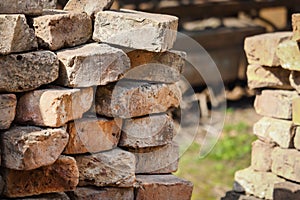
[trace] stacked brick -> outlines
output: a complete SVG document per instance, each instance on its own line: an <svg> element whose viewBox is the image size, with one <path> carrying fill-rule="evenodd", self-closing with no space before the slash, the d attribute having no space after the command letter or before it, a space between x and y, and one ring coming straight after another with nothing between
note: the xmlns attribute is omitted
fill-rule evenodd
<svg viewBox="0 0 300 200"><path fill-rule="evenodd" d="M181 93L177 84L184 64L184 53L170 50L175 42L178 19L172 16L146 13L127 10L114 11L104 10L110 7L111 1L70 0L65 10L47 10L42 8L54 8L57 1L23 0L5 0L0 3L0 125L1 159L0 193L3 199L15 198L20 199L118 199L154 200L159 199L191 199L192 183L173 176L172 172L177 170L179 154L179 149L173 138L177 132L173 120L168 114L170 109L179 106L181 99Z"/></svg>
<svg viewBox="0 0 300 200"><path fill-rule="evenodd" d="M300 92L299 88L300 84L299 77L300 52L299 48L300 36L300 15L295 13L292 17L293 25L293 32L270 33L246 38L245 43L245 49L249 64L247 74L249 87L258 91L254 104L255 109L257 113L263 116L258 122L254 124L253 131L258 138L252 145L252 152L251 167L235 172L235 182L234 191L238 193L245 193L253 197L242 197L245 199L272 199L276 200L291 199L300 199L300 147Z"/></svg>

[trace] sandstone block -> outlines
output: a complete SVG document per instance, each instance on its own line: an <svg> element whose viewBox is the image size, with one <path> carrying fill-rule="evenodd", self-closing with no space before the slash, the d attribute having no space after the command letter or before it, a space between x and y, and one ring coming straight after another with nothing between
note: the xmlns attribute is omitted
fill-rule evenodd
<svg viewBox="0 0 300 200"><path fill-rule="evenodd" d="M269 143L275 143L279 145L280 147L284 148L288 148L292 146L293 141L293 137L295 133L295 129L293 126L293 122L291 121L283 120L266 117L261 118L258 122L254 124L253 129L253 133L259 137L262 141Z"/></svg>
<svg viewBox="0 0 300 200"><path fill-rule="evenodd" d="M0 56L0 92L22 92L32 90L37 88L42 85L50 83L57 79L58 76L59 64L57 57L53 52L47 51L37 51L33 52L18 54L13 54L5 56Z"/></svg>
<svg viewBox="0 0 300 200"><path fill-rule="evenodd" d="M180 80L180 76L183 71L185 65L185 61L186 55L184 52L175 51L171 51L160 53L153 52L141 50L133 50L126 53L130 59L131 65L131 70L125 74L125 79L141 80L146 81L168 83L174 83Z"/></svg>
<svg viewBox="0 0 300 200"><path fill-rule="evenodd" d="M42 194L44 193L61 192L74 190L78 182L79 173L76 165L76 161L71 157L64 156L60 156L58 160L52 165L43 167L37 169L25 171L6 169L4 169L4 177L5 182L4 195L12 198L29 196Z"/></svg>
<svg viewBox="0 0 300 200"><path fill-rule="evenodd" d="M295 125L300 125L300 98L295 98L294 100L293 98L292 109L293 109L292 114L292 120Z"/></svg>
<svg viewBox="0 0 300 200"><path fill-rule="evenodd" d="M294 138L294 147L299 150L300 150L300 129L297 125Z"/></svg>
<svg viewBox="0 0 300 200"><path fill-rule="evenodd" d="M157 113L161 113L166 111L172 107L178 107L181 100L181 93L179 89L176 84L152 84L144 82L124 81L119 81L116 85L112 84L102 87L98 87L96 94L95 100L96 108L96 112L100 115L104 115L109 117L113 117L128 118L142 116Z"/></svg>
<svg viewBox="0 0 300 200"><path fill-rule="evenodd" d="M272 166L272 172L280 176L293 181L300 182L300 152L294 149L287 149L275 148L272 153L272 161L273 159Z"/></svg>
<svg viewBox="0 0 300 200"><path fill-rule="evenodd" d="M130 10L121 9L120 11L104 11L96 13L95 26L93 35L93 39L98 42L104 42L123 46L131 48L138 49L146 50L156 52L161 52L166 51L172 48L174 43L176 39L178 22L178 18L174 16L157 14L148 13Z"/></svg>
<svg viewBox="0 0 300 200"><path fill-rule="evenodd" d="M252 143L251 166L254 170L259 171L266 172L271 171L272 161L271 157L273 149L274 149L275 145L273 144L266 143L259 140L257 140Z"/></svg>
<svg viewBox="0 0 300 200"><path fill-rule="evenodd" d="M246 194L250 194L260 198L267 199L273 199L274 184L278 183L285 182L285 180L276 176L276 175L270 172L258 172L251 168L246 168L235 173L235 180L239 185L243 187L246 193Z"/></svg>
<svg viewBox="0 0 300 200"><path fill-rule="evenodd" d="M119 149L113 149L113 150L102 152L96 154L88 155L81 155L75 157L79 170L79 185L82 186L90 185L99 186L109 186L128 187L132 187L135 181L135 158L133 154L129 152Z"/></svg>
<svg viewBox="0 0 300 200"><path fill-rule="evenodd" d="M94 17L95 14L101 11L109 9L112 5L113 4L113 0L69 0L65 7L64 6L64 10L70 11L85 12L89 15L89 16Z"/></svg>
<svg viewBox="0 0 300 200"><path fill-rule="evenodd" d="M60 75L57 83L65 86L72 87L88 87L96 85L105 85L111 82L117 81L130 66L130 62L128 58L122 50L115 48L108 46L110 45L93 43L74 48L58 51L57 55L60 61Z"/></svg>
<svg viewBox="0 0 300 200"><path fill-rule="evenodd" d="M258 65L249 65L247 68L247 73L248 85L250 89L267 88L288 89L293 89L291 85L290 84L289 77L291 72L288 70L280 68L265 67Z"/></svg>
<svg viewBox="0 0 300 200"><path fill-rule="evenodd" d="M248 63L253 64L257 64L259 65L272 67L275 66L280 66L280 62L276 54L276 50L279 44L284 41L292 38L292 32L279 32L275 33L269 33L248 37L245 39L245 43L244 50L245 50L248 61Z"/></svg>
<svg viewBox="0 0 300 200"><path fill-rule="evenodd" d="M300 53L299 49L298 44L296 41L290 40L286 40L278 45L276 53L278 58L279 58L281 66L286 69L291 70L300 71Z"/></svg>
<svg viewBox="0 0 300 200"><path fill-rule="evenodd" d="M91 152L89 153L94 153L107 150L110 150L116 147L119 141L120 135L121 135L122 121L117 119L113 120L109 120L104 118L86 118L82 119L76 120L74 122L70 122L67 126L67 132L69 133L70 137L69 141L64 151L65 154L81 154Z"/></svg>
<svg viewBox="0 0 300 200"><path fill-rule="evenodd" d="M26 20L25 15L19 15L15 14L17 15L0 15L0 31L1 29L0 36L1 40L0 41L0 54L7 54L25 51L31 50L35 48L37 48L37 41L35 37L34 30L30 28L26 22ZM1 1L0 3L0 10L1 8Z"/></svg>
<svg viewBox="0 0 300 200"><path fill-rule="evenodd" d="M3 129L8 129L10 126L15 117L16 110L17 100L16 96L13 94L0 94L0 114L1 112L0 119L0 130Z"/></svg>
<svg viewBox="0 0 300 200"><path fill-rule="evenodd" d="M300 72L296 71L291 71L290 77L289 78L291 86L299 93L300 93Z"/></svg>
<svg viewBox="0 0 300 200"><path fill-rule="evenodd" d="M68 89L60 88L58 89L49 89L37 90L29 92L22 96L19 101L17 107L17 112L16 121L23 124L28 124L41 126L58 127L62 126L68 122L72 120L81 118L84 113L90 109L93 99L93 88L73 89Z"/></svg>
<svg viewBox="0 0 300 200"><path fill-rule="evenodd" d="M176 133L175 127L174 126L174 122L172 118L166 114L161 114L157 115L152 115L145 117L130 119L125 120L123 125L122 132L119 144L120 147L138 148L153 147L165 145L171 143L173 138Z"/></svg>
<svg viewBox="0 0 300 200"><path fill-rule="evenodd" d="M299 97L298 93L296 91L276 90L264 90L259 94L257 95L254 104L255 109L257 113L264 116L277 118L284 119L292 119L292 103L293 99Z"/></svg>
<svg viewBox="0 0 300 200"><path fill-rule="evenodd" d="M190 200L191 198L193 188L193 184L191 182L175 177L177 176L171 175L138 175L137 177L137 181L139 185L139 186L136 190L136 200L155 200L162 199L183 200Z"/></svg>
<svg viewBox="0 0 300 200"><path fill-rule="evenodd" d="M92 22L90 17L85 13L66 12L50 10L45 12L42 16L34 18L34 25L35 33L38 38L39 45L44 48L52 50L57 50L64 47L71 47L82 44L86 42L91 38L92 32Z"/></svg>
<svg viewBox="0 0 300 200"><path fill-rule="evenodd" d="M112 199L121 200L133 200L134 198L134 192L133 188L116 188L110 187L104 188L84 187L77 187L75 191L70 194L72 198L72 200L89 200L93 199L106 200L114 200Z"/></svg>
<svg viewBox="0 0 300 200"><path fill-rule="evenodd" d="M292 39L298 42L299 40L300 42L300 14L293 14L292 17L293 34L293 38Z"/></svg>
<svg viewBox="0 0 300 200"><path fill-rule="evenodd" d="M38 15L42 14L43 6L41 0L1 0L0 5L0 14L14 14L18 13L30 15Z"/></svg>
<svg viewBox="0 0 300 200"><path fill-rule="evenodd" d="M299 199L300 195L300 184L298 184L286 181L287 182L279 183L275 184L274 188L273 199L276 200L293 200Z"/></svg>
<svg viewBox="0 0 300 200"><path fill-rule="evenodd" d="M136 159L136 174L162 174L171 173L177 171L178 166L179 154L179 147L177 144L173 143L169 144L162 147L159 147L140 149L135 150L129 149L130 153L131 152L135 155Z"/></svg>
<svg viewBox="0 0 300 200"><path fill-rule="evenodd" d="M2 152L2 166L12 169L19 170L30 170L38 168L42 166L50 165L54 163L58 158L64 149L68 141L69 137L66 131L62 129L43 129L36 127L25 126L27 127L15 127L1 134Z"/></svg>

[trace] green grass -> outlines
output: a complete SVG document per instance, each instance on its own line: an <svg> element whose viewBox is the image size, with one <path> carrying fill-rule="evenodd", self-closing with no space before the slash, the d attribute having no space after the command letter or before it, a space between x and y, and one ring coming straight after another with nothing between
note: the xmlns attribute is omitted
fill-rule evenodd
<svg viewBox="0 0 300 200"><path fill-rule="evenodd" d="M218 199L225 194L226 191L232 189L232 185L234 180L234 175L235 171L242 169L250 165L251 144L256 138L251 134L252 130L250 126L242 122L239 122L235 124L226 124L222 135L215 147L209 155L202 159L199 158L200 145L195 143L194 142L181 158L179 165L179 169L176 173L176 175L191 181L194 183L194 189L192 199L195 200L213 200Z"/></svg>

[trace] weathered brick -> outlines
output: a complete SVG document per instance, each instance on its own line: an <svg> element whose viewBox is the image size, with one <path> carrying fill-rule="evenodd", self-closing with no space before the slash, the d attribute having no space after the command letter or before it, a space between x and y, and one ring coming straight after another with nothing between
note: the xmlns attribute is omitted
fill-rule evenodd
<svg viewBox="0 0 300 200"><path fill-rule="evenodd" d="M0 36L1 40L0 41L0 54L7 54L25 51L31 50L35 48L37 48L37 41L35 37L34 30L30 28L26 22L26 20L25 15L0 15L0 31L1 29ZM0 8L1 10L1 5Z"/></svg>
<svg viewBox="0 0 300 200"><path fill-rule="evenodd" d="M91 152L89 153L94 153L107 150L110 150L117 146L121 133L122 121L117 119L113 120L109 120L104 118L86 118L82 119L76 120L74 122L70 122L67 126L67 132L69 133L70 137L69 141L64 151L65 154L81 154Z"/></svg>
<svg viewBox="0 0 300 200"><path fill-rule="evenodd" d="M185 61L186 55L184 52L175 51L171 51L160 53L153 52L142 50L132 50L126 53L130 59L132 69L127 73L126 72L125 78L130 79L137 80L141 80L155 82L170 83L174 83L180 80L180 76L183 71L185 65Z"/></svg>
<svg viewBox="0 0 300 200"><path fill-rule="evenodd" d="M293 89L291 85L290 84L289 77L291 72L288 70L280 68L265 67L258 65L249 65L247 68L247 74L248 86L250 89L267 88L288 89Z"/></svg>
<svg viewBox="0 0 300 200"><path fill-rule="evenodd" d="M128 118L142 116L150 114L166 112L170 107L178 107L181 99L181 93L179 89L176 84L152 84L144 82L124 81L119 81L116 85L112 84L102 87L98 87L96 94L95 100L96 106L96 112L100 115L104 115L109 117L113 117Z"/></svg>
<svg viewBox="0 0 300 200"><path fill-rule="evenodd" d="M283 120L266 117L261 118L258 122L254 124L253 131L253 133L259 137L262 141L269 143L275 143L282 147L283 148L288 148L292 146L294 133L295 133L295 129L293 126L293 122L291 121Z"/></svg>
<svg viewBox="0 0 300 200"><path fill-rule="evenodd" d="M191 198L193 188L193 184L191 182L175 177L177 176L171 175L138 175L137 177L137 181L139 185L135 192L136 194L136 200L155 200L162 199L183 200L190 200Z"/></svg>
<svg viewBox="0 0 300 200"><path fill-rule="evenodd" d="M64 47L71 47L82 44L86 42L91 38L92 32L92 22L90 17L85 13L81 13L51 10L47 10L43 12L43 16L37 17L33 19L34 23L33 25L35 30L35 33L38 38L39 45L44 48L52 50L57 50Z"/></svg>
<svg viewBox="0 0 300 200"><path fill-rule="evenodd" d="M296 71L291 71L290 77L289 78L291 86L299 93L300 93L300 72Z"/></svg>
<svg viewBox="0 0 300 200"><path fill-rule="evenodd" d="M171 173L177 171L178 167L179 153L179 147L177 144L173 143L160 147L156 147L140 149L135 150L131 149L128 150L133 153L135 155L136 159L136 174L162 174Z"/></svg>
<svg viewBox="0 0 300 200"><path fill-rule="evenodd" d="M3 177L5 181L4 195L8 197L22 197L42 194L44 193L61 192L74 190L78 184L79 174L75 159L71 157L64 156L60 156L58 160L52 165L43 167L37 169L24 171L7 169L3 169L4 176Z"/></svg>
<svg viewBox="0 0 300 200"><path fill-rule="evenodd" d="M22 14L33 15L37 15L42 14L43 5L41 1L42 0L1 0L0 5L0 14L17 14L21 13Z"/></svg>
<svg viewBox="0 0 300 200"><path fill-rule="evenodd" d="M292 114L292 120L295 125L300 125L300 97L298 98L293 99L292 108L293 109Z"/></svg>
<svg viewBox="0 0 300 200"><path fill-rule="evenodd" d="M113 3L113 0L69 0L65 7L64 6L64 10L70 11L85 12L89 15L89 16L94 17L95 14L101 11L109 9Z"/></svg>
<svg viewBox="0 0 300 200"><path fill-rule="evenodd" d="M270 172L258 172L251 168L246 168L235 173L235 181L245 190L246 194L250 194L260 198L269 199L273 199L274 184L282 182L285 182L285 180L276 176L276 175Z"/></svg>
<svg viewBox="0 0 300 200"><path fill-rule="evenodd" d="M60 74L59 78L57 82L58 84L70 87L87 87L97 85L105 85L111 82L117 81L130 66L130 60L122 50L115 48L108 46L110 45L104 44L93 43L74 48L58 51L57 55L60 61Z"/></svg>
<svg viewBox="0 0 300 200"><path fill-rule="evenodd" d="M296 41L300 41L300 14L293 14L292 17L293 34L293 38L292 39Z"/></svg>
<svg viewBox="0 0 300 200"><path fill-rule="evenodd" d="M58 158L64 149L68 141L69 137L67 133L64 129L43 129L36 127L24 126L26 127L15 127L1 134L2 154L2 166L12 169L19 170L30 170L38 168L44 166L53 164Z"/></svg>
<svg viewBox="0 0 300 200"><path fill-rule="evenodd" d="M37 88L42 85L50 83L57 79L58 75L59 66L59 62L56 55L52 52L48 51L37 51L35 52L23 53L17 54L13 54L4 56L0 56L0 92L22 92L32 90Z"/></svg>
<svg viewBox="0 0 300 200"><path fill-rule="evenodd" d="M119 144L119 146L123 147L138 148L153 147L165 145L171 143L173 138L176 133L175 127L174 126L174 122L172 118L166 114L160 114L158 115L152 115L145 117L130 119L125 120L123 125L122 132Z"/></svg>
<svg viewBox="0 0 300 200"><path fill-rule="evenodd" d="M252 143L251 166L254 170L259 171L266 172L271 171L272 161L271 157L273 149L275 148L275 145L273 144L263 142L259 140L257 140Z"/></svg>
<svg viewBox="0 0 300 200"><path fill-rule="evenodd" d="M113 149L113 150L102 152L96 154L88 155L80 155L75 157L79 170L79 186L85 186L89 185L100 186L109 186L128 187L132 187L135 181L135 158L133 154L129 152L119 149Z"/></svg>
<svg viewBox="0 0 300 200"><path fill-rule="evenodd" d="M72 196L72 200L89 200L93 199L104 200L114 200L112 199L121 200L133 200L134 198L134 193L133 188L117 188L109 187L105 188L87 187L77 187L75 191L70 193L71 198Z"/></svg>
<svg viewBox="0 0 300 200"><path fill-rule="evenodd" d="M0 114L1 112L0 119L0 130L3 129L8 129L10 126L15 117L16 111L17 99L15 95L13 94L0 94Z"/></svg>
<svg viewBox="0 0 300 200"><path fill-rule="evenodd" d="M288 181L281 183L279 183L275 184L274 188L273 199L276 200L295 200L299 199L300 195L300 184L293 183Z"/></svg>
<svg viewBox="0 0 300 200"><path fill-rule="evenodd" d="M272 155L272 172L280 176L293 181L300 182L300 152L295 149L282 149L278 147L273 150Z"/></svg>
<svg viewBox="0 0 300 200"><path fill-rule="evenodd" d="M254 104L255 109L257 113L264 116L277 118L284 119L292 119L292 103L293 99L299 97L298 93L296 91L276 90L264 90L259 94L257 95Z"/></svg>
<svg viewBox="0 0 300 200"><path fill-rule="evenodd" d="M120 11L104 11L96 13L95 26L93 36L94 41L103 42L119 45L136 49L140 49L145 50L156 52L161 52L166 51L172 48L174 43L176 39L178 22L178 18L174 16L157 14L148 13L136 11L128 10L121 9Z"/></svg>
<svg viewBox="0 0 300 200"><path fill-rule="evenodd" d="M25 94L21 97L18 103L17 108L17 112L16 121L23 124L28 124L41 126L58 127L62 126L68 122L72 120L81 118L84 113L89 110L92 104L93 98L93 88L69 89L60 88L58 89L45 89L32 91Z"/></svg>
<svg viewBox="0 0 300 200"><path fill-rule="evenodd" d="M300 150L300 127L297 126L296 129L294 139L294 147L299 150Z"/></svg>
<svg viewBox="0 0 300 200"><path fill-rule="evenodd" d="M248 63L253 64L257 64L259 65L272 67L275 66L280 66L280 63L278 58L276 54L276 50L279 44L284 41L292 38L292 32L279 32L275 33L269 33L247 37L245 40L245 45L244 47L248 61Z"/></svg>
<svg viewBox="0 0 300 200"><path fill-rule="evenodd" d="M298 43L292 40L288 40L283 42L278 45L276 53L278 58L279 58L281 66L286 69L300 71L300 53L298 45Z"/></svg>

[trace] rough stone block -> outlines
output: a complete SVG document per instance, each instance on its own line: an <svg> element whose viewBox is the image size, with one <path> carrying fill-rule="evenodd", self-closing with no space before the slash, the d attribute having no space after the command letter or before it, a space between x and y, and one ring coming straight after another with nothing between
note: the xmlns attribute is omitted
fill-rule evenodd
<svg viewBox="0 0 300 200"><path fill-rule="evenodd" d="M76 46L82 44L86 42L91 38L92 32L92 21L90 17L85 13L65 12L61 11L49 10L44 12L43 16L37 17L33 19L34 23L33 25L35 30L35 33L38 38L39 45L44 48L52 50L57 50L64 47L71 47Z"/></svg>
<svg viewBox="0 0 300 200"><path fill-rule="evenodd" d="M248 63L253 64L257 64L259 65L272 67L275 66L280 66L280 62L276 54L276 50L279 44L284 41L292 38L292 32L277 32L275 33L269 33L247 37L245 40L245 45L244 47L248 61Z"/></svg>
<svg viewBox="0 0 300 200"><path fill-rule="evenodd" d="M177 171L178 167L179 153L179 147L177 144L173 143L161 147L157 147L140 149L135 150L131 149L128 150L133 153L135 155L136 159L136 174L162 174L171 173Z"/></svg>
<svg viewBox="0 0 300 200"><path fill-rule="evenodd" d="M293 38L292 39L298 42L300 41L300 14L293 14L292 17L293 34Z"/></svg>
<svg viewBox="0 0 300 200"><path fill-rule="evenodd" d="M101 11L109 9L112 5L113 4L113 0L69 0L65 7L64 6L64 10L70 11L85 12L89 15L89 16L94 17L95 14Z"/></svg>
<svg viewBox="0 0 300 200"><path fill-rule="evenodd" d="M141 80L155 82L170 83L174 83L180 80L181 74L185 65L185 61L186 55L184 52L175 51L171 51L160 53L153 52L141 50L130 50L126 53L130 59L132 69L127 73L126 72L125 78L130 79L137 80Z"/></svg>
<svg viewBox="0 0 300 200"><path fill-rule="evenodd" d="M0 114L1 112L0 119L0 130L3 129L8 129L10 126L15 117L16 111L17 99L15 95L13 94L0 94Z"/></svg>
<svg viewBox="0 0 300 200"><path fill-rule="evenodd" d="M56 9L57 5L57 0L41 0L41 1L43 5L43 9Z"/></svg>
<svg viewBox="0 0 300 200"><path fill-rule="evenodd" d="M88 87L98 85L105 85L111 82L117 81L125 72L130 66L130 62L128 58L125 53L121 50L116 48L111 47L106 44L101 44L93 43L74 48L58 51L57 55L60 61L60 75L57 81L58 84L70 87Z"/></svg>
<svg viewBox="0 0 300 200"><path fill-rule="evenodd" d="M276 175L270 172L258 172L251 168L246 168L235 173L235 181L245 190L246 194L254 195L254 196L265 199L273 199L274 184L278 183L285 182L285 180L276 176Z"/></svg>
<svg viewBox="0 0 300 200"><path fill-rule="evenodd" d="M160 114L158 115L152 115L145 117L130 119L125 120L123 125L122 132L119 144L120 147L138 148L153 147L165 145L171 143L173 138L177 134L174 126L174 122L172 118L166 114Z"/></svg>
<svg viewBox="0 0 300 200"><path fill-rule="evenodd" d="M176 84L152 84L144 82L124 81L119 81L116 85L112 84L102 87L98 87L96 94L95 100L96 108L96 112L100 115L104 115L109 117L113 117L128 118L142 116L157 113L161 113L166 111L172 107L178 107L180 103L181 99L181 92Z"/></svg>
<svg viewBox="0 0 300 200"><path fill-rule="evenodd" d="M61 192L59 193L54 193L44 194L35 196L20 198L16 198L19 200L70 200L70 199L66 193ZM3 200L8 200L10 199L0 198Z"/></svg>
<svg viewBox="0 0 300 200"><path fill-rule="evenodd" d="M43 5L41 0L1 0L0 5L0 14L21 14L34 15L38 15L42 14L43 9Z"/></svg>
<svg viewBox="0 0 300 200"><path fill-rule="evenodd" d="M28 124L41 126L58 127L65 125L68 122L72 120L81 118L84 113L89 110L92 104L93 98L93 88L69 89L60 88L58 89L49 89L37 90L29 92L23 95L20 99L17 106L17 112L16 121L23 124Z"/></svg>
<svg viewBox="0 0 300 200"><path fill-rule="evenodd" d="M104 11L96 13L95 26L93 36L94 41L103 42L124 46L130 48L146 50L156 52L161 52L166 51L172 48L174 43L176 39L178 22L178 18L174 16L157 14L148 13L130 10L121 9L120 11Z"/></svg>
<svg viewBox="0 0 300 200"><path fill-rule="evenodd" d="M300 127L297 126L296 129L294 139L294 147L299 150L300 150Z"/></svg>
<svg viewBox="0 0 300 200"><path fill-rule="evenodd" d="M44 193L61 192L74 190L78 184L79 174L75 159L71 157L64 156L60 156L58 160L52 165L43 167L37 169L24 171L7 169L3 169L4 175L3 177L5 182L4 195L12 198L29 196L42 194Z"/></svg>
<svg viewBox="0 0 300 200"><path fill-rule="evenodd" d="M272 161L273 159L272 166L272 172L280 176L293 181L300 182L300 152L295 149L282 149L278 147L273 150L272 155Z"/></svg>
<svg viewBox="0 0 300 200"><path fill-rule="evenodd" d="M276 53L280 61L280 63L283 69L284 68L290 70L300 71L300 53L298 45L298 43L292 40L288 40L279 44L279 45L277 48L277 49Z"/></svg>
<svg viewBox="0 0 300 200"><path fill-rule="evenodd" d="M300 125L300 97L298 98L293 99L292 108L293 109L292 114L292 119L294 124L296 125Z"/></svg>
<svg viewBox="0 0 300 200"><path fill-rule="evenodd" d="M128 187L132 187L135 181L135 158L133 154L129 152L119 149L113 149L113 150L102 152L96 154L88 155L81 155L75 157L79 170L79 186L85 186L89 185L100 186L109 186Z"/></svg>
<svg viewBox="0 0 300 200"><path fill-rule="evenodd" d="M298 93L296 91L276 90L264 90L259 94L257 95L254 104L255 109L257 113L264 116L277 118L284 119L292 119L292 103L293 99L299 97Z"/></svg>
<svg viewBox="0 0 300 200"><path fill-rule="evenodd" d="M288 182L279 183L275 184L274 188L273 199L276 200L295 200L299 199L300 195L300 184L298 184L290 182L286 181Z"/></svg>
<svg viewBox="0 0 300 200"><path fill-rule="evenodd" d="M58 75L59 66L59 62L56 55L52 52L48 51L37 51L33 52L18 54L13 54L5 56L0 56L0 92L22 92L32 90L37 88L42 85L50 83L57 79Z"/></svg>
<svg viewBox="0 0 300 200"><path fill-rule="evenodd" d="M280 68L265 67L258 65L249 65L247 68L247 75L248 85L250 89L268 88L287 89L293 89L293 88L290 84L289 77L291 72L288 70Z"/></svg>
<svg viewBox="0 0 300 200"><path fill-rule="evenodd" d="M287 148L292 147L293 143L293 137L295 132L295 128L293 126L293 122L291 121L283 120L266 117L261 118L258 122L254 124L253 129L253 133L259 137L262 141L269 143L275 143L279 145L279 146L283 148Z"/></svg>
<svg viewBox="0 0 300 200"><path fill-rule="evenodd" d="M259 171L266 172L271 171L272 161L271 157L273 149L275 148L275 145L273 144L263 142L259 140L257 140L252 143L251 166L254 170Z"/></svg>
<svg viewBox="0 0 300 200"><path fill-rule="evenodd" d="M93 199L104 200L114 200L112 199L121 200L133 200L134 198L134 192L133 188L117 188L109 187L105 188L87 187L77 187L75 191L70 193L71 198L72 196L72 200L89 200Z"/></svg>
<svg viewBox="0 0 300 200"><path fill-rule="evenodd" d="M137 181L139 185L135 191L136 195L136 200L155 200L162 199L183 200L190 200L192 195L193 185L191 182L175 177L177 176L171 175L138 175L137 177Z"/></svg>
<svg viewBox="0 0 300 200"><path fill-rule="evenodd" d="M44 166L53 164L58 158L63 151L68 141L69 137L68 133L62 129L43 129L36 127L25 126L27 127L15 127L1 134L2 154L2 166L12 169L17 170L30 170L38 168Z"/></svg>
<svg viewBox="0 0 300 200"><path fill-rule="evenodd" d="M110 150L116 147L119 141L120 135L121 135L122 121L117 119L113 120L109 120L104 118L86 118L82 119L76 120L74 122L70 122L67 126L67 132L69 133L70 137L69 141L64 151L65 154L81 154L91 152L89 153L94 153L107 150Z"/></svg>
<svg viewBox="0 0 300 200"><path fill-rule="evenodd" d="M232 191L228 191L230 192L226 192L226 196L221 198L221 200L260 200L262 199L253 196L247 195Z"/></svg>
<svg viewBox="0 0 300 200"><path fill-rule="evenodd" d="M31 50L35 48L37 48L37 41L35 37L34 30L30 28L26 22L26 20L25 15L19 15L15 14L17 15L0 15L0 31L1 29L0 36L1 40L0 41L0 54L7 54L25 51ZM0 3L0 10L1 8L1 1Z"/></svg>

